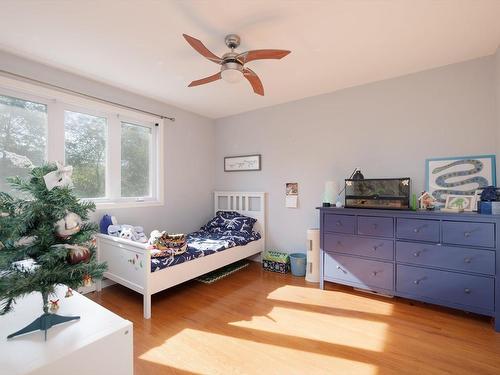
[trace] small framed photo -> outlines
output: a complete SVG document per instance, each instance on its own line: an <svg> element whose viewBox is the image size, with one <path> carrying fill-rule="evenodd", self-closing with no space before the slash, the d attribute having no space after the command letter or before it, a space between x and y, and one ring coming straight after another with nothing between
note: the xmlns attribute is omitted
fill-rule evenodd
<svg viewBox="0 0 500 375"><path fill-rule="evenodd" d="M481 194L483 190L484 189L476 189L474 195L473 207L473 211L478 211L478 207L479 203L481 200Z"/></svg>
<svg viewBox="0 0 500 375"><path fill-rule="evenodd" d="M261 171L261 154L256 154L254 155L248 155L225 157L224 160L224 172L249 171Z"/></svg>
<svg viewBox="0 0 500 375"><path fill-rule="evenodd" d="M446 197L445 210L468 211L473 211L474 207L475 195L452 195L450 194Z"/></svg>
<svg viewBox="0 0 500 375"><path fill-rule="evenodd" d="M286 195L298 195L298 183L286 183Z"/></svg>

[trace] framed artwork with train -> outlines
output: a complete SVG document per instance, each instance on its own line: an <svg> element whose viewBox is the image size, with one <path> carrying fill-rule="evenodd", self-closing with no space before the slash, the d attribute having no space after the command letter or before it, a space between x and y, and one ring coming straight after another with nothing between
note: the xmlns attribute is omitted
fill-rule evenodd
<svg viewBox="0 0 500 375"><path fill-rule="evenodd" d="M432 158L426 160L426 184L427 192L432 195L440 206L444 206L448 195L457 196L473 196L477 190L491 185L496 186L496 164L495 155L481 155L477 156L452 157L440 158Z"/></svg>

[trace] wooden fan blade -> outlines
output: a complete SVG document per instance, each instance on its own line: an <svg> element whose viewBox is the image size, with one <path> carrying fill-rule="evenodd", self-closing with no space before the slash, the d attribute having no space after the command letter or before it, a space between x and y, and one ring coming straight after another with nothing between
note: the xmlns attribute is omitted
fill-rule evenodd
<svg viewBox="0 0 500 375"><path fill-rule="evenodd" d="M191 82L188 86L189 87L197 86L200 85L208 83L221 79L221 73L219 72L215 74L214 75L197 80Z"/></svg>
<svg viewBox="0 0 500 375"><path fill-rule="evenodd" d="M254 71L248 68L244 68L243 71L244 76L250 83L252 87L254 92L259 95L264 96L264 89L261 81Z"/></svg>
<svg viewBox="0 0 500 375"><path fill-rule="evenodd" d="M207 49L203 43L199 40L188 35L184 34L182 35L185 39L196 51L209 60L218 64L220 64L223 60L217 56Z"/></svg>
<svg viewBox="0 0 500 375"><path fill-rule="evenodd" d="M280 59L288 55L291 51L286 50L266 49L260 50L253 50L244 52L235 57L239 60L244 64L250 61L256 60L267 59Z"/></svg>

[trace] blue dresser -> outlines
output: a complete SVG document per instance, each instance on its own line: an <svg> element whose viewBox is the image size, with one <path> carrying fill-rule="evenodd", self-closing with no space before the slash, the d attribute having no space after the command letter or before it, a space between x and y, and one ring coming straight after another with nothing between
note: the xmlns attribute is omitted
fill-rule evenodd
<svg viewBox="0 0 500 375"><path fill-rule="evenodd" d="M499 236L500 216L471 213L454 214L424 211L420 212L383 210L338 208L320 208L321 245L321 289L326 281L455 308L494 317L496 331L500 331L500 259L497 254L500 250Z"/></svg>

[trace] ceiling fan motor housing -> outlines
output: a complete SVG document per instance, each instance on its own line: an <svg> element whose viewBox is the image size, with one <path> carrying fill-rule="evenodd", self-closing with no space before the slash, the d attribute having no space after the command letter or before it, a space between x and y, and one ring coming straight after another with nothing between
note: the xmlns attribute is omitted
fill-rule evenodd
<svg viewBox="0 0 500 375"><path fill-rule="evenodd" d="M227 36L226 34L225 41L226 45L230 48L233 49L237 48L240 44L240 37L236 34L228 34Z"/></svg>

